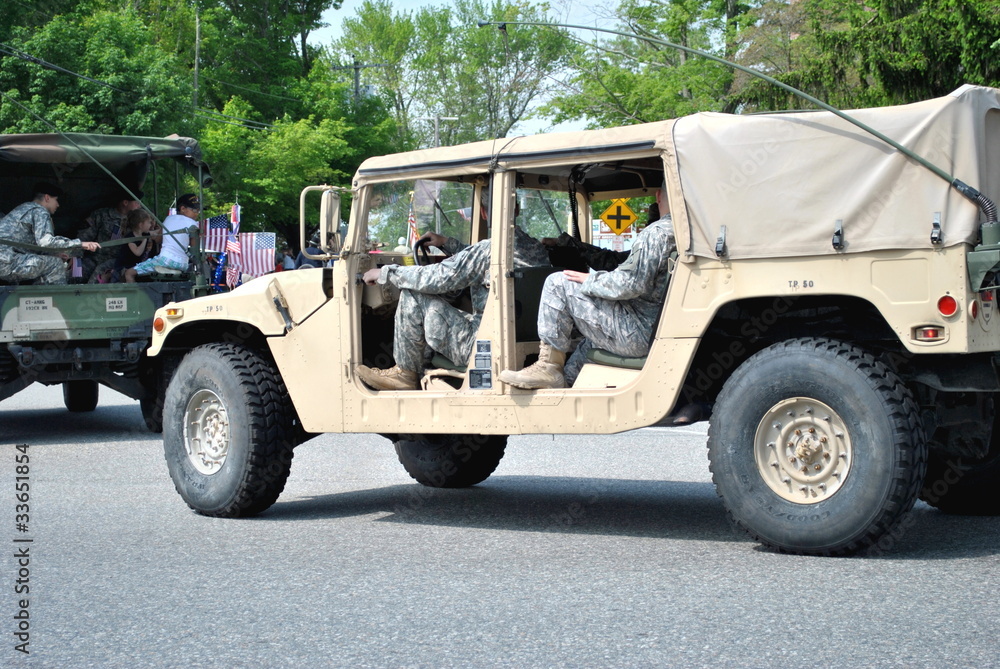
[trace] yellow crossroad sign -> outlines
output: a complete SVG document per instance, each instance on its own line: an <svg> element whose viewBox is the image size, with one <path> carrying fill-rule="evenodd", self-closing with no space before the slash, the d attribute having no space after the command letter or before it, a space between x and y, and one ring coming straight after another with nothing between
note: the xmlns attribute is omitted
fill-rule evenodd
<svg viewBox="0 0 1000 669"><path fill-rule="evenodd" d="M627 231L632 224L637 220L637 215L628 205L628 198L622 199L613 199L611 204L600 216L601 220L617 235L620 235Z"/></svg>

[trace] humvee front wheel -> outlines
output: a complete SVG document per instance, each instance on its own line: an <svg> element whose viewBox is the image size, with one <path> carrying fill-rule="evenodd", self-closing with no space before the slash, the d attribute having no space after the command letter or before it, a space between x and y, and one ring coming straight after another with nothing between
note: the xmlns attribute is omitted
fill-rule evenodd
<svg viewBox="0 0 1000 669"><path fill-rule="evenodd" d="M289 475L295 442L294 411L280 377L272 363L250 349L230 344L208 344L194 349L183 358L168 386L163 411L164 450L169 472L178 492L190 507L201 514L222 517L244 517L262 512L277 500Z"/></svg>
<svg viewBox="0 0 1000 669"><path fill-rule="evenodd" d="M507 437L494 435L421 435L413 438L401 438L394 441L395 449L400 462L413 479L426 486L442 488L456 488L472 486L485 480L494 472L505 452Z"/></svg>
<svg viewBox="0 0 1000 669"><path fill-rule="evenodd" d="M731 375L718 398L709 428L709 461L716 488L734 522L758 541L782 551L805 554L846 555L873 546L894 527L914 503L925 471L927 450L915 402L902 381L874 357L849 344L823 339L798 339L777 344L753 355Z"/></svg>
<svg viewBox="0 0 1000 669"><path fill-rule="evenodd" d="M99 399L99 382L91 380L73 380L63 382L63 390L64 404L69 412L90 412L96 409Z"/></svg>

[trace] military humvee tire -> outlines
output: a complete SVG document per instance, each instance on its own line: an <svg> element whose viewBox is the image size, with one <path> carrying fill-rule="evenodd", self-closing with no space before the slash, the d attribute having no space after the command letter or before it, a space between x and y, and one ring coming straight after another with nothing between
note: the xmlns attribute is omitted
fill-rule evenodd
<svg viewBox="0 0 1000 669"><path fill-rule="evenodd" d="M210 344L195 348L183 358L168 386L163 411L164 448L168 469L178 492L191 508L204 515L223 517L246 517L262 512L277 500L289 476L296 433L293 409L282 381L271 363L250 349L231 344Z"/></svg>
<svg viewBox="0 0 1000 669"><path fill-rule="evenodd" d="M989 452L981 460L972 460L958 456L933 453L929 455L926 475L919 498L946 513L985 516L1000 515L1000 497L997 493L997 488L1000 483L1000 420L995 418Z"/></svg>
<svg viewBox="0 0 1000 669"><path fill-rule="evenodd" d="M393 442L400 462L413 479L426 486L442 488L456 488L472 486L485 480L494 472L505 452L507 437L494 435L422 435L419 440L399 439Z"/></svg>
<svg viewBox="0 0 1000 669"><path fill-rule="evenodd" d="M753 355L728 378L715 406L709 430L709 461L716 488L734 522L758 541L784 552L823 555L847 555L876 545L914 504L925 472L927 447L915 402L903 382L874 357L852 345L825 339L805 338L778 343Z"/></svg>
<svg viewBox="0 0 1000 669"><path fill-rule="evenodd" d="M64 403L67 409L71 412L90 412L95 410L98 404L99 396L99 386L98 382L90 380L75 380L63 382L63 391Z"/></svg>
<svg viewBox="0 0 1000 669"><path fill-rule="evenodd" d="M145 423L150 432L157 433L162 433L163 429L163 396L155 396L147 395L140 398L140 409Z"/></svg>

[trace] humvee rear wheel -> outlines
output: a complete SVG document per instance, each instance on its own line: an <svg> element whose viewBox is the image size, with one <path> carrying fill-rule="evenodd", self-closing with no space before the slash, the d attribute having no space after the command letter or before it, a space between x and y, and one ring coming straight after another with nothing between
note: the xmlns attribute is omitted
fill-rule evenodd
<svg viewBox="0 0 1000 669"><path fill-rule="evenodd" d="M413 479L426 486L442 488L456 488L472 486L486 480L495 470L504 454L507 440L507 436L463 435L422 435L412 439L398 439L393 442L400 462Z"/></svg>
<svg viewBox="0 0 1000 669"><path fill-rule="evenodd" d="M192 509L205 515L224 517L238 517L254 515L268 508L277 500L289 475L295 442L294 411L279 375L272 364L254 351L240 346L224 344L212 344L196 348L182 360L167 389L163 414L164 448L169 472L178 492Z"/></svg>
<svg viewBox="0 0 1000 669"><path fill-rule="evenodd" d="M98 404L99 398L99 386L98 382L90 380L75 380L63 382L63 391L64 403L67 409L71 412L90 412L95 410Z"/></svg>
<svg viewBox="0 0 1000 669"><path fill-rule="evenodd" d="M900 379L872 356L855 346L824 339L797 339L775 345L752 356L732 374L719 395L709 428L709 461L717 491L735 522L755 539L777 550L804 554L845 555L876 545L914 504L926 465L926 447L916 404Z"/></svg>

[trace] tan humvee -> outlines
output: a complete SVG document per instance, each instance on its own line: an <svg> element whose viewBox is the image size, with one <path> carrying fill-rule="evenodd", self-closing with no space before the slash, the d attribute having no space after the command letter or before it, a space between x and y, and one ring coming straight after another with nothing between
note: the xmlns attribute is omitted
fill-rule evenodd
<svg viewBox="0 0 1000 669"><path fill-rule="evenodd" d="M504 139L374 158L363 163L351 184L352 208L347 235L337 235L340 192L324 185L303 191L303 209L319 190L324 247L333 267L267 275L228 293L173 304L158 311L150 354L171 358L164 424L166 459L178 491L192 508L210 516L257 514L277 500L289 472L293 448L315 432L379 432L393 440L400 460L418 482L434 486L468 486L488 478L503 455L507 435L534 433L615 433L710 414L709 457L718 491L737 523L767 546L800 553L841 554L890 545L917 496L952 512L996 513L1000 454L993 428L1000 326L994 290L1000 247L980 243L981 225L995 243L993 223L937 174L831 113L741 115L699 114L675 120L611 129ZM514 220L536 238L568 231L588 241L598 210L624 197L637 217L665 179L679 254L648 356L639 360L596 354L570 389L523 391L497 382L498 372L528 365L539 348L534 320L543 277L553 269L512 269ZM358 277L372 266L413 261L397 244L409 231L408 218L418 234L430 228L468 243L491 237L490 294L470 360L431 360L419 391L372 391L357 379L356 366L391 367L395 289L363 286ZM965 86L948 97L901 107L855 111L852 115L989 195L1000 194L1000 91ZM480 200L490 207L489 222L480 219Z"/></svg>

